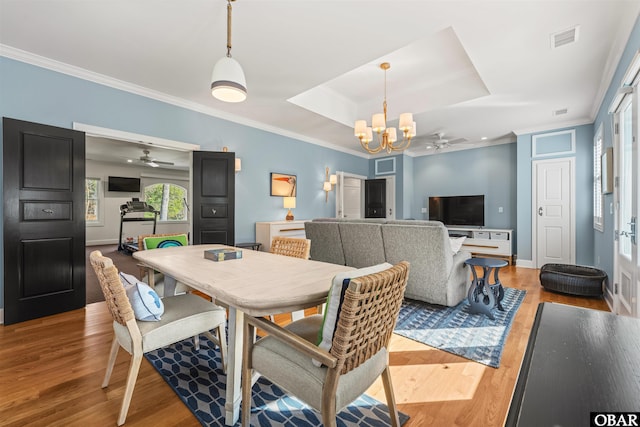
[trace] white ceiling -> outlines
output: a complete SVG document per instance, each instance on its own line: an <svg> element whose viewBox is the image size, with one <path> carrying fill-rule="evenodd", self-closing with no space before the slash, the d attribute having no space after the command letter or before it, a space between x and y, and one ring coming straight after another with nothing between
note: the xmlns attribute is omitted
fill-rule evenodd
<svg viewBox="0 0 640 427"><path fill-rule="evenodd" d="M245 70L249 98L240 104L225 104L210 96L210 77L214 63L226 53L226 0L114 0L110 1L52 0L0 0L0 54L63 70L245 124L341 150L362 153L352 128L355 118L370 119L372 113L381 112L385 75L378 65L385 60L392 64L387 74L387 97L390 123L402 112L414 112L418 133L410 154L422 155L434 152L425 148L435 133L444 133L445 140L464 138L467 142L452 147L458 149L515 141L514 134L592 122L640 10L640 1L598 0L419 1L317 0L239 0L233 3L233 55ZM579 25L578 42L552 50L551 34ZM553 111L567 108L567 114L554 116Z"/></svg>

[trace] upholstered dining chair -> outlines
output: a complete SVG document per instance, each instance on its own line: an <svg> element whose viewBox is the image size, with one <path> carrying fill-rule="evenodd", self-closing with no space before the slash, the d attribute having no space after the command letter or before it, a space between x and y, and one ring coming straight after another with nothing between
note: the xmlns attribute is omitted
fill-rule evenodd
<svg viewBox="0 0 640 427"><path fill-rule="evenodd" d="M226 363L226 337L225 333L226 310L194 294L186 294L162 298L164 312L159 321L137 321L133 309L117 270L110 258L104 257L100 251L93 251L90 255L90 261L97 276L104 295L107 306L113 318L114 337L111 346L109 359L102 387L107 387L114 367L119 347L123 348L132 356L121 408L117 422L119 426L125 423L143 354L203 333L220 347L223 365ZM215 337L209 331L213 329L218 330Z"/></svg>
<svg viewBox="0 0 640 427"><path fill-rule="evenodd" d="M311 243L310 239L300 238L295 238L279 236L275 236L272 240L270 248L270 253L305 259L309 259Z"/></svg>
<svg viewBox="0 0 640 427"><path fill-rule="evenodd" d="M388 345L397 319L406 286L410 264L403 261L394 266L386 265L378 272L356 277L352 275L350 280L334 280L333 292L338 281L338 296L343 285L347 287L342 300L329 297L329 303L341 308L335 310L339 313L334 333L320 334L330 337L330 350L323 350L323 343L317 344L320 329L327 328L328 316L324 321L321 315L309 316L294 322L283 328L265 319L245 315L242 383L242 426L249 426L251 411L251 378L254 370L268 379L302 400L321 413L323 426L336 426L336 414L363 393L378 377L382 378L392 426L398 426L399 422L389 369ZM252 337L256 326L269 334L253 343ZM328 306L327 314L331 313L333 308Z"/></svg>

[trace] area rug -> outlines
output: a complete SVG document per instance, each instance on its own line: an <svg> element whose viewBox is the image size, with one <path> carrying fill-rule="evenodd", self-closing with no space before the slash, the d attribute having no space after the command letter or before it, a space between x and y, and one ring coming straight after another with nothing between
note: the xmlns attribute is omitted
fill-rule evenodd
<svg viewBox="0 0 640 427"><path fill-rule="evenodd" d="M482 314L473 314L469 313L470 306L466 298L455 307L440 306L407 299L403 302L394 332L399 335L495 368L499 367L504 344L514 317L527 291L510 288L504 288L505 294L501 304L506 311L493 310L495 321Z"/></svg>
<svg viewBox="0 0 640 427"><path fill-rule="evenodd" d="M169 347L149 352L145 356L163 377L203 426L224 426L224 412L226 376L222 370L219 352L205 336L200 336L200 351L195 350L191 339L180 342ZM253 399L251 421L251 426L322 426L320 414L294 397L290 396L261 376L253 387ZM387 406L366 395L362 396L338 414L337 426L390 426ZM400 420L403 425L409 418L406 414L400 413Z"/></svg>

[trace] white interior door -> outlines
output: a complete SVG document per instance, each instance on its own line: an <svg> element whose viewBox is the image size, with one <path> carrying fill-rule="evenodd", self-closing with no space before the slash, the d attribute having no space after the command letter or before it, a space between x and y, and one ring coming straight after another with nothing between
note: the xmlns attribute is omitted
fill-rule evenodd
<svg viewBox="0 0 640 427"><path fill-rule="evenodd" d="M364 187L363 182L367 177L350 174L345 172L337 172L336 199L336 218L362 218L364 209Z"/></svg>
<svg viewBox="0 0 640 427"><path fill-rule="evenodd" d="M386 209L386 219L395 219L395 176L386 177L386 190L385 188L386 195L386 199L385 203Z"/></svg>
<svg viewBox="0 0 640 427"><path fill-rule="evenodd" d="M637 139L638 119L637 96L626 96L620 105L615 116L616 157L616 179L618 183L614 190L614 200L617 199L616 208L616 231L617 239L615 243L616 258L614 272L615 280L612 310L619 314L637 317L639 315L637 298L639 285L638 281L639 275L638 256L636 236L636 226L638 207L638 162Z"/></svg>
<svg viewBox="0 0 640 427"><path fill-rule="evenodd" d="M575 264L575 179L574 175L575 161L573 157L533 161L533 181L534 185L533 198L533 213L535 264L538 269L546 263Z"/></svg>

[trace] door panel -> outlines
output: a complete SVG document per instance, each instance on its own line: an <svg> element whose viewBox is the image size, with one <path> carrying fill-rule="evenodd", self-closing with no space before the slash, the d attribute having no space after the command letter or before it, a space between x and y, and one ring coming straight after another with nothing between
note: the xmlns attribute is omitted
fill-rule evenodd
<svg viewBox="0 0 640 427"><path fill-rule="evenodd" d="M84 186L85 170L85 137L83 132L3 118L4 264L5 323L10 324L83 307L85 303L85 190Z"/></svg>
<svg viewBox="0 0 640 427"><path fill-rule="evenodd" d="M574 174L574 158L563 158L534 162L535 184L535 200L533 205L535 209L536 245L536 267L549 263L575 264L575 239L573 207L574 203L572 194Z"/></svg>
<svg viewBox="0 0 640 427"><path fill-rule="evenodd" d="M226 152L204 152L194 151L193 156L193 203L194 207L193 230L193 244L211 244L216 243L230 245L235 245L234 229L235 225L235 154Z"/></svg>

